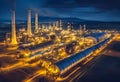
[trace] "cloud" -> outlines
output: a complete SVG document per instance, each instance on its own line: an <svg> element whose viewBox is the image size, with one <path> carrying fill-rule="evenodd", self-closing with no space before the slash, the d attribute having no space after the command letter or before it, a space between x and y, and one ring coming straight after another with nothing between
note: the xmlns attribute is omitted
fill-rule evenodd
<svg viewBox="0 0 120 82"><path fill-rule="evenodd" d="M119 16L120 10L120 0L15 0L16 6L15 4L16 14L16 18L26 18L27 20L27 9L30 8L34 10L34 9L38 9L36 10L38 11L40 15L45 16L69 16L76 17L80 18L93 20L96 19L98 20L102 18L101 17L105 18L109 20L110 18L116 20L116 19L118 20L119 19L120 21L120 14ZM3 18L12 18L10 17L11 15L11 3L10 1L12 0L1 0L0 3L0 15L1 13L0 19Z"/></svg>
<svg viewBox="0 0 120 82"><path fill-rule="evenodd" d="M45 5L44 3L43 7L56 8L72 8L87 7L93 7L103 10L108 10L115 9L119 10L120 9L120 5L118 4L120 4L120 0L45 0Z"/></svg>

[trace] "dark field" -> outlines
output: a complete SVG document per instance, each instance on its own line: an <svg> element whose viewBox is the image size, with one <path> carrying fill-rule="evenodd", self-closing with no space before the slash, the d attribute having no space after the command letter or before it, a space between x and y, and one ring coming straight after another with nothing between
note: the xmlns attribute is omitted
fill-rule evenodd
<svg viewBox="0 0 120 82"><path fill-rule="evenodd" d="M97 61L96 65L91 69L81 78L76 82L120 82L120 58L109 56L104 56L106 55L102 56L99 60L100 61Z"/></svg>
<svg viewBox="0 0 120 82"><path fill-rule="evenodd" d="M105 51L104 55L102 55L93 67L89 70L88 71L85 75L77 80L77 82L120 82L120 41L113 41L105 50Z"/></svg>

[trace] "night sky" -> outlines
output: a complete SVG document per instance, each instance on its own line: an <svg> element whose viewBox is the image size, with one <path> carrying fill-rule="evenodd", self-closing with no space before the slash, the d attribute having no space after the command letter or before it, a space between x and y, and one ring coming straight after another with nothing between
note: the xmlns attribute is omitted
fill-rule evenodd
<svg viewBox="0 0 120 82"><path fill-rule="evenodd" d="M17 19L27 19L27 9L30 8L34 11L40 12L39 13L40 16L44 16L61 17L76 17L82 19L88 20L105 21L120 21L120 0L16 0L15 2L16 18ZM11 0L0 0L0 20L9 19L11 19Z"/></svg>

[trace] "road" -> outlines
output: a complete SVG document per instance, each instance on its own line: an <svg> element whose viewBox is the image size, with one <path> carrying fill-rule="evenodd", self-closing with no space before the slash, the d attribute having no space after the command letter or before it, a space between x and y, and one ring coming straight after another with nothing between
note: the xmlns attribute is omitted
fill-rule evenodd
<svg viewBox="0 0 120 82"><path fill-rule="evenodd" d="M35 82L33 81L40 77L43 76L47 75L46 74L46 70L44 69L40 69L42 70L39 70L34 73L29 77L22 81L23 82Z"/></svg>

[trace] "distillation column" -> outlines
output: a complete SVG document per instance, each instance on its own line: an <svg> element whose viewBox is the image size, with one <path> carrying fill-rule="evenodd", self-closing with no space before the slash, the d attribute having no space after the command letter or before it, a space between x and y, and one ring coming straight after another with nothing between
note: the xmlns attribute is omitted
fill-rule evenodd
<svg viewBox="0 0 120 82"><path fill-rule="evenodd" d="M62 21L60 19L60 30L62 30Z"/></svg>
<svg viewBox="0 0 120 82"><path fill-rule="evenodd" d="M18 44L16 36L16 31L15 18L15 11L16 10L12 9L12 28L11 41L11 45L17 45Z"/></svg>
<svg viewBox="0 0 120 82"><path fill-rule="evenodd" d="M35 16L35 31L38 31L38 13L36 13Z"/></svg>
<svg viewBox="0 0 120 82"><path fill-rule="evenodd" d="M27 32L29 37L32 36L31 27L31 11L32 10L28 9L28 21Z"/></svg>
<svg viewBox="0 0 120 82"><path fill-rule="evenodd" d="M71 25L68 21L67 31L70 32L71 30Z"/></svg>

